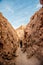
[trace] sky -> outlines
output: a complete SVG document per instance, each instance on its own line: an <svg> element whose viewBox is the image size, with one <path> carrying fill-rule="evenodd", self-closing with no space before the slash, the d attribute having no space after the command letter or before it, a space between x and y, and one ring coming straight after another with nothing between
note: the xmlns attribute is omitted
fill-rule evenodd
<svg viewBox="0 0 43 65"><path fill-rule="evenodd" d="M18 28L19 26L28 24L30 21L31 16L38 10L39 10L39 9L41 6L39 0L0 0L0 12L2 12L2 13L8 20L12 25L14 28Z"/></svg>

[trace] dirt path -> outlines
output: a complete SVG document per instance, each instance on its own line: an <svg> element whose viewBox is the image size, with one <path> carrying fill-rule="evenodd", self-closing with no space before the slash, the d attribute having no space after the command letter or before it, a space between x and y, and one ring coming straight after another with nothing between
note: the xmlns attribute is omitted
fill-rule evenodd
<svg viewBox="0 0 43 65"><path fill-rule="evenodd" d="M39 61L34 57L30 58L32 59L27 59L26 57L26 53L22 53L21 49L19 47L17 51L18 57L16 59L16 65L39 65Z"/></svg>

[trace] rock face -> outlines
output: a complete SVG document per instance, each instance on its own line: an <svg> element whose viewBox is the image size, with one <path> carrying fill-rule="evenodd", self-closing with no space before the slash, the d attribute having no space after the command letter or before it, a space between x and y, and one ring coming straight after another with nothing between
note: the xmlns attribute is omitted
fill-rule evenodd
<svg viewBox="0 0 43 65"><path fill-rule="evenodd" d="M28 58L32 57L34 54L38 59L43 60L43 8L42 8L38 11L32 16L29 24L28 23L25 30L25 34L23 44L23 51L25 52L26 50Z"/></svg>
<svg viewBox="0 0 43 65"><path fill-rule="evenodd" d="M22 40L24 39L24 31L26 27L26 25L24 26L25 25L21 25L20 27L16 29L19 39Z"/></svg>
<svg viewBox="0 0 43 65"><path fill-rule="evenodd" d="M21 25L20 27L16 29L17 34L19 39L19 44L22 48L22 46L23 42L22 44L24 37L24 31L26 27L26 25Z"/></svg>
<svg viewBox="0 0 43 65"><path fill-rule="evenodd" d="M12 65L12 64L15 65L15 62L14 62L15 60L14 59L15 59L16 51L18 47L18 37L15 30L13 28L9 22L8 21L3 15L0 13L0 65ZM14 60L14 61L13 61Z"/></svg>

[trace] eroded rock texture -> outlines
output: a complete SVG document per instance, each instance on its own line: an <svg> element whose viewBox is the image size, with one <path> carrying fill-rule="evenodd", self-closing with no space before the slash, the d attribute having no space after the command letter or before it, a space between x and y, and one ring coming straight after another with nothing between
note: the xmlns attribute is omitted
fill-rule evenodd
<svg viewBox="0 0 43 65"><path fill-rule="evenodd" d="M19 40L19 45L22 49L22 46L23 42L22 44L24 37L24 31L26 27L26 25L21 25L20 27L16 29L17 34L19 39L18 42Z"/></svg>
<svg viewBox="0 0 43 65"><path fill-rule="evenodd" d="M13 28L6 18L0 13L0 65L15 65L15 60L16 52L18 45L18 37L15 30Z"/></svg>
<svg viewBox="0 0 43 65"><path fill-rule="evenodd" d="M30 58L34 55L38 58L42 60L43 60L43 8L42 8L38 11L32 16L29 24L28 23L25 30L25 34L23 44L23 51L25 52L26 50L28 58Z"/></svg>
<svg viewBox="0 0 43 65"><path fill-rule="evenodd" d="M24 38L24 31L26 27L26 25L21 25L20 27L16 29L16 31L20 40L23 40Z"/></svg>

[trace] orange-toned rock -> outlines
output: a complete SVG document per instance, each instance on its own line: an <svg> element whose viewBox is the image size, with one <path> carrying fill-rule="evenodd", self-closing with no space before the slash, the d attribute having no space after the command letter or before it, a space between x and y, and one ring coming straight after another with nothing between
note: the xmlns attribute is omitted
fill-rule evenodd
<svg viewBox="0 0 43 65"><path fill-rule="evenodd" d="M23 25L21 26L20 27L16 29L19 39L22 40L24 39L24 31L26 27L26 26Z"/></svg>
<svg viewBox="0 0 43 65"><path fill-rule="evenodd" d="M13 59L15 59L16 52L18 45L18 37L15 30L13 28L6 18L0 13L0 65L10 65L12 63L16 64L14 63L16 62L14 62L15 60ZM14 60L13 62L12 60L13 60Z"/></svg>
<svg viewBox="0 0 43 65"><path fill-rule="evenodd" d="M32 16L29 24L28 23L25 30L25 34L23 44L24 42L23 47L23 51L26 51L29 58L34 55L43 60L43 8L42 8L38 11Z"/></svg>
<svg viewBox="0 0 43 65"><path fill-rule="evenodd" d="M23 42L22 44L24 37L24 31L26 27L26 25L21 25L20 27L16 29L17 34L19 39L19 44L21 48L22 46Z"/></svg>

